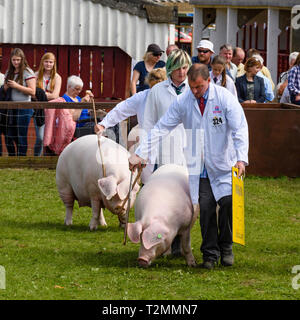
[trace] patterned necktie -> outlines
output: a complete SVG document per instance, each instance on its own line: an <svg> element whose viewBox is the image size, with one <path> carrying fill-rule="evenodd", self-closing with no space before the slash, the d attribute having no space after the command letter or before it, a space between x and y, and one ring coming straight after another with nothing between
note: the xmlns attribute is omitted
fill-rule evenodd
<svg viewBox="0 0 300 320"><path fill-rule="evenodd" d="M200 111L203 117L203 115L205 107L205 101L204 103L205 99L202 97L200 97L199 101L199 105Z"/></svg>
<svg viewBox="0 0 300 320"><path fill-rule="evenodd" d="M213 79L215 83L216 83L218 79L216 78L218 77L214 77Z"/></svg>
<svg viewBox="0 0 300 320"><path fill-rule="evenodd" d="M182 93L182 89L185 87L185 83L182 84L178 87L176 87L172 82L172 85L175 90L177 95L181 94Z"/></svg>

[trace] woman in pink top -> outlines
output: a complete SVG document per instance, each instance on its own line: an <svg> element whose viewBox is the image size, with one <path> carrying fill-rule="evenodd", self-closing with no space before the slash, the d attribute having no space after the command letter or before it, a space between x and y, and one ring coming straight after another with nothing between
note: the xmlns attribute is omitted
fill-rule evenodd
<svg viewBox="0 0 300 320"><path fill-rule="evenodd" d="M79 117L81 113L82 109L45 109L45 120L44 143L44 147L46 147L45 155L59 155L64 149L72 140L76 127L76 121ZM83 83L80 77L72 75L68 78L67 83L67 91L63 96L50 101L53 102L90 102L91 98L93 95L91 91L86 91L86 95L81 99L79 95L83 87Z"/></svg>

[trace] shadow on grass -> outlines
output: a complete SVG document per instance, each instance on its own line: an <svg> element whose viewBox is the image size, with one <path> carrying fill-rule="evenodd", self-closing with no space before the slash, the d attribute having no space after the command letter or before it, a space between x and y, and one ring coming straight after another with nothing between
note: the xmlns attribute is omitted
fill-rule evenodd
<svg viewBox="0 0 300 320"><path fill-rule="evenodd" d="M44 230L57 230L67 232L75 232L73 231L82 232L108 232L106 231L113 232L120 232L121 228L118 226L112 225L114 226L102 227L100 225L96 231L90 231L89 226L88 224L84 225L85 224L74 224L70 226L67 226L63 223L43 221L39 222L25 222L9 220L1 220L0 226L4 227L17 228L33 230L35 229Z"/></svg>
<svg viewBox="0 0 300 320"><path fill-rule="evenodd" d="M160 257L154 260L152 264L148 268L144 269L139 267L138 260L138 246L135 250L121 249L114 251L104 251L100 249L99 251L94 253L90 252L83 252L78 255L76 252L76 258L78 262L78 265L88 265L93 268L119 268L123 269L134 268L138 268L142 270L147 270L152 271L161 268L173 270L174 269L189 268L186 264L184 257ZM74 253L70 252L68 254L72 255L71 260L75 259L74 258Z"/></svg>
<svg viewBox="0 0 300 320"><path fill-rule="evenodd" d="M54 268L59 271L60 268L64 269L72 269L83 268L84 270L95 269L113 273L118 269L126 269L137 268L143 270L155 271L162 269L174 270L188 268L185 261L184 257L174 257L170 256L164 257L163 256L156 258L148 268L144 269L139 267L138 260L139 246L131 243L125 246L121 242L118 244L114 243L109 247L103 244L100 240L85 246L79 247L80 243L76 242L73 247L72 242L66 241L66 246L59 246L56 242L51 248L48 244L39 243L32 245L20 247L16 245L14 246L18 252L18 259L22 259L22 265L28 265L32 266L36 265L36 269L40 265L47 265L50 269ZM190 267L190 270L195 269Z"/></svg>

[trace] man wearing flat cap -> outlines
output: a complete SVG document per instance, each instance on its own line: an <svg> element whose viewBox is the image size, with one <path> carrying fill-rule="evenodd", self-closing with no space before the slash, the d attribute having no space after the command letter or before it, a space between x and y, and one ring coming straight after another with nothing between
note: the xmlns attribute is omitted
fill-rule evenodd
<svg viewBox="0 0 300 320"><path fill-rule="evenodd" d="M198 55L192 57L192 63L198 63L207 65L207 66L210 72L211 70L211 65L212 55L215 53L213 47L214 47L212 42L208 40L201 40L198 45L197 47Z"/></svg>

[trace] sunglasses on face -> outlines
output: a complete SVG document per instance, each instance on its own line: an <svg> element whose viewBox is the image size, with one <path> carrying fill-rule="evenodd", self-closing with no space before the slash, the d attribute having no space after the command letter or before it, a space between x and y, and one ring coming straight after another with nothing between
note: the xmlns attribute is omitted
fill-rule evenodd
<svg viewBox="0 0 300 320"><path fill-rule="evenodd" d="M157 57L162 55L162 53L152 53L153 56Z"/></svg>
<svg viewBox="0 0 300 320"><path fill-rule="evenodd" d="M205 54L211 51L209 50L198 50L198 53L205 53Z"/></svg>

